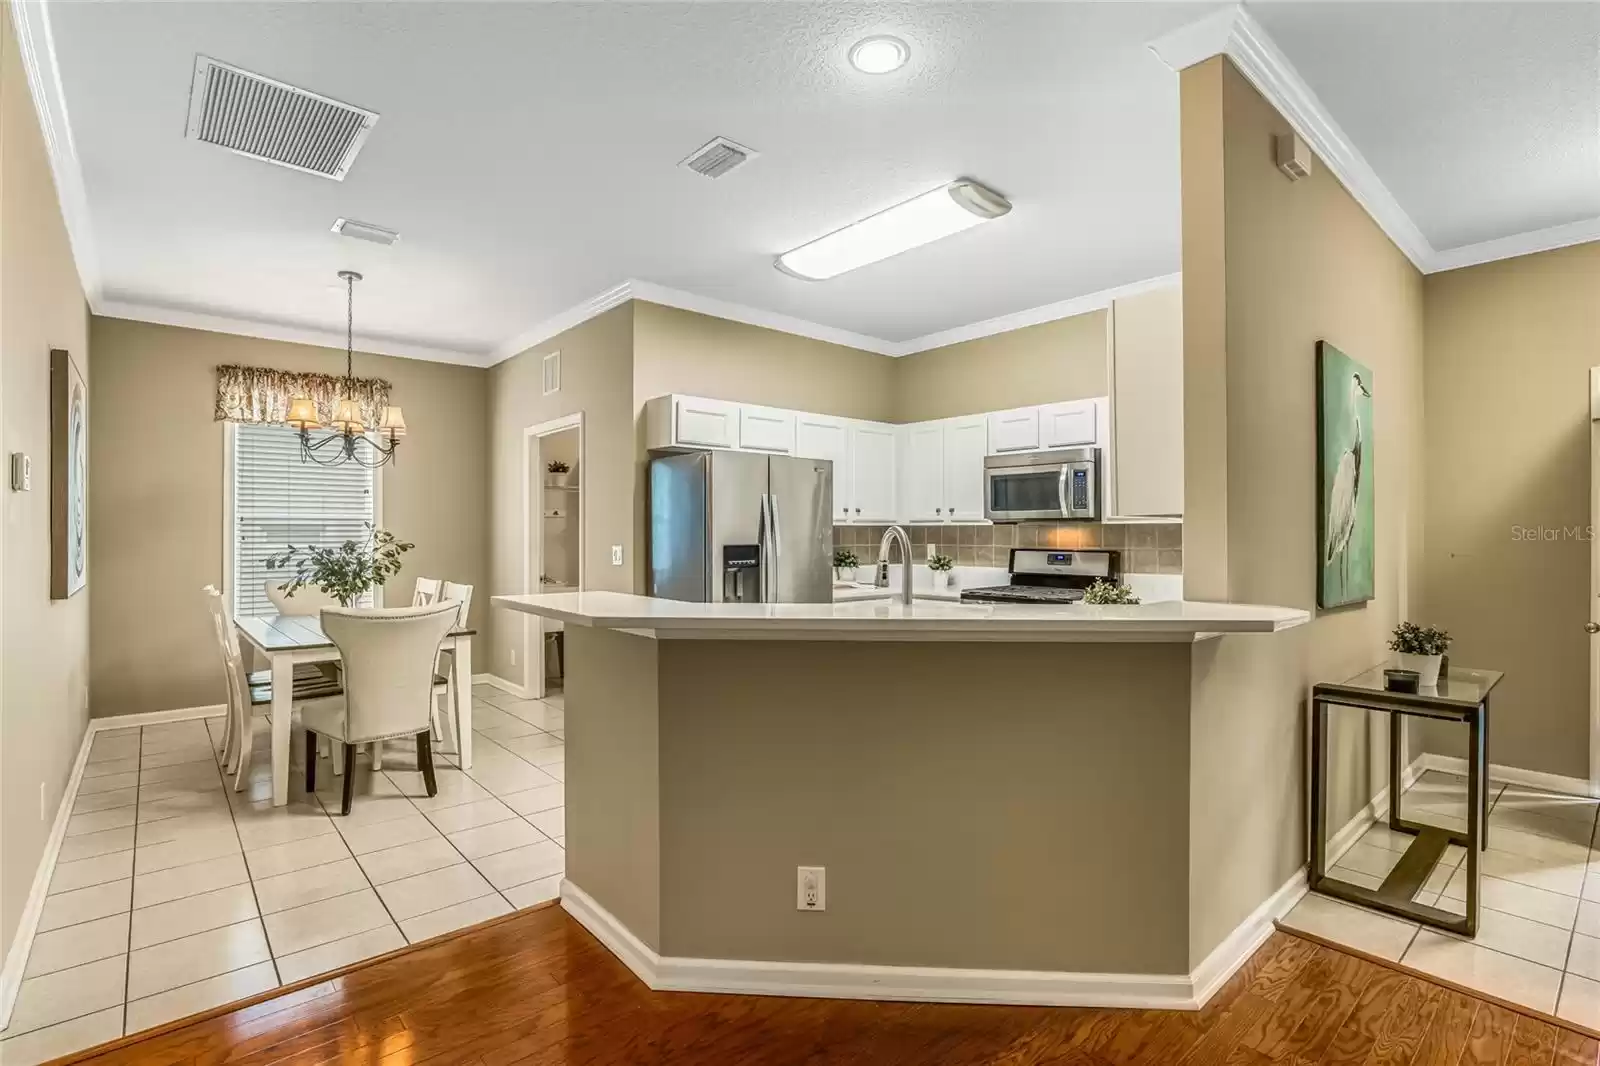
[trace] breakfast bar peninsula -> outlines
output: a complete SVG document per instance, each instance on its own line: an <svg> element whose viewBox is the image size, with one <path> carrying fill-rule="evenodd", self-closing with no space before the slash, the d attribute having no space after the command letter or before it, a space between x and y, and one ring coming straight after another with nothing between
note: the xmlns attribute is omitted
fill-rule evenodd
<svg viewBox="0 0 1600 1066"><path fill-rule="evenodd" d="M1267 933L1275 884L1196 888L1190 828L1233 769L1197 753L1200 707L1216 705L1210 648L1232 641L1290 641L1308 614L1292 608L1176 601L1142 606L1025 606L947 603L699 604L602 591L493 598L494 606L565 622L567 870L562 905L654 988L854 997L1195 1007ZM1220 918L1195 912L1221 907L1230 936L1210 937ZM1272 823L1302 818L1298 810L1271 812Z"/></svg>

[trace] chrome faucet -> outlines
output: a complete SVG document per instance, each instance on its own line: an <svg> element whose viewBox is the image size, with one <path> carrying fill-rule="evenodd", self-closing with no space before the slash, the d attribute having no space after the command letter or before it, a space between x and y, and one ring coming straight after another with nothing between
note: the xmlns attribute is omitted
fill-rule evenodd
<svg viewBox="0 0 1600 1066"><path fill-rule="evenodd" d="M891 542L898 542L901 550L903 564L900 600L905 605L910 607L913 603L912 580L913 572L910 541L904 529L898 525L892 525L885 532L880 542L875 583L875 587L883 588L888 586L887 571Z"/></svg>

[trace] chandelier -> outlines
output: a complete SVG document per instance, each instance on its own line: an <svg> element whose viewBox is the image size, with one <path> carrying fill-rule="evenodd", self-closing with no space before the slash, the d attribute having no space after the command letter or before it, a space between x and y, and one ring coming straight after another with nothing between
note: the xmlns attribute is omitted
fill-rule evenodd
<svg viewBox="0 0 1600 1066"><path fill-rule="evenodd" d="M363 277L359 272L344 270L337 275L345 281L347 290L347 328L346 369L344 395L337 403L332 420L325 427L310 396L294 397L285 423L299 432L302 460L328 466L352 462L368 468L379 467L394 459L400 438L407 433L401 407L386 405L382 410L379 423L374 429L377 438L370 436L363 422L359 405L354 398L353 351L353 285ZM312 431L324 428L335 431L313 440Z"/></svg>

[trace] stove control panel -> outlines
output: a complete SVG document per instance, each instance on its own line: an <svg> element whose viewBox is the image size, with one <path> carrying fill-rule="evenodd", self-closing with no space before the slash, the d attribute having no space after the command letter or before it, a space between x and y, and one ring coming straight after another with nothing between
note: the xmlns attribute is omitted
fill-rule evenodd
<svg viewBox="0 0 1600 1066"><path fill-rule="evenodd" d="M1047 575L1095 578L1114 576L1117 571L1117 552L1102 550L1084 550L1064 551L1048 549L1016 548L1011 550L1010 572L1015 575Z"/></svg>

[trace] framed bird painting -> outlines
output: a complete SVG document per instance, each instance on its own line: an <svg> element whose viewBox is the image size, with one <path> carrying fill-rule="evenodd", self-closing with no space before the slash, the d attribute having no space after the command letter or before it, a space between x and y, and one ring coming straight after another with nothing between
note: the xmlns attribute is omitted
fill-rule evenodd
<svg viewBox="0 0 1600 1066"><path fill-rule="evenodd" d="M1373 374L1370 369L1325 341L1317 342L1318 401L1317 405L1318 477L1318 607L1328 609L1372 600L1375 586Z"/></svg>

